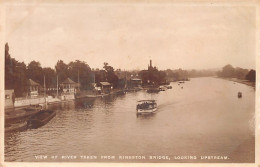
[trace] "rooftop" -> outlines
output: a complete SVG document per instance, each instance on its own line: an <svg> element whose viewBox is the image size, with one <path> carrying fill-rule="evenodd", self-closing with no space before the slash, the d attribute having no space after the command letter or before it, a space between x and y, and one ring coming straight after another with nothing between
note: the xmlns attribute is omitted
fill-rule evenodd
<svg viewBox="0 0 260 167"><path fill-rule="evenodd" d="M61 83L63 84L76 84L76 82L75 82L69 78L68 78Z"/></svg>
<svg viewBox="0 0 260 167"><path fill-rule="evenodd" d="M37 86L40 85L31 79L29 79L27 83L27 85L32 86Z"/></svg>

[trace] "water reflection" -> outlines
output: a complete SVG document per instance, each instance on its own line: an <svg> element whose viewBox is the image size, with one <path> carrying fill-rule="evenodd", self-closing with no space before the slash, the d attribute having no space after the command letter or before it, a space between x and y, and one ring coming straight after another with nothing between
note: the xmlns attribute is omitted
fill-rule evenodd
<svg viewBox="0 0 260 167"><path fill-rule="evenodd" d="M136 114L136 117L141 120L145 120L148 119L146 120L153 119L154 116L155 118L156 113L152 113L148 114Z"/></svg>
<svg viewBox="0 0 260 167"><path fill-rule="evenodd" d="M75 104L76 108L74 109L88 109L93 108L95 101L96 100L98 99L92 98L83 98L81 99L77 99L75 102Z"/></svg>

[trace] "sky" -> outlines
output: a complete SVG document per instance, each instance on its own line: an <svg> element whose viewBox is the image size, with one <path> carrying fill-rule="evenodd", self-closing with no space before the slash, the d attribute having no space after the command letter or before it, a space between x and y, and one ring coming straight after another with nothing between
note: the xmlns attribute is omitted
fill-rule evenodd
<svg viewBox="0 0 260 167"><path fill-rule="evenodd" d="M152 59L154 65L161 69L199 69L220 68L227 64L248 69L255 68L255 8L250 6L192 5L185 5L141 3L140 4L130 3L114 3L108 4L100 3L96 4L55 4L17 5L13 4L6 7L6 27L5 40L9 44L11 56L20 61L24 61L27 64L33 60L39 61L43 67L49 67L54 68L58 60L62 60L66 63L77 60L85 61L92 68L102 68L104 62L107 62L116 69L137 70L146 69L150 59Z"/></svg>

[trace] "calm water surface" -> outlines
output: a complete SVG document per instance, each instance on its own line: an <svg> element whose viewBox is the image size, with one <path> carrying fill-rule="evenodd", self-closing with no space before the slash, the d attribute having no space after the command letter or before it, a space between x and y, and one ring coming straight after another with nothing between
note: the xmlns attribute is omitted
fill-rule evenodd
<svg viewBox="0 0 260 167"><path fill-rule="evenodd" d="M98 160L93 161L106 161L99 158L100 156L105 155L116 156L121 155L130 156L143 155L148 157L150 155L168 155L172 160L156 160L156 162L227 162L222 160L212 160L208 161L202 160L177 160L174 156L205 156L221 155L229 157L229 162L254 162L254 119L255 93L253 88L242 84L215 78L196 78L184 84L170 83L174 88L157 94L149 94L144 91L129 93L116 97L112 96L104 98L92 99L83 99L50 106L57 111L57 115L46 125L37 129L29 129L25 131L10 134L5 137L5 161L54 161L50 159L46 160L35 159L35 155L58 155L59 157L63 155L87 156L98 156ZM153 99L157 100L158 108L158 112L148 116L136 116L136 107L137 101L142 99ZM73 159L69 160L60 158L55 161L90 161L92 160ZM243 92L243 98L237 99L237 91ZM134 162L154 162L147 159L145 160L131 160ZM132 162L129 160L123 160L121 162ZM119 162L117 159L111 162Z"/></svg>

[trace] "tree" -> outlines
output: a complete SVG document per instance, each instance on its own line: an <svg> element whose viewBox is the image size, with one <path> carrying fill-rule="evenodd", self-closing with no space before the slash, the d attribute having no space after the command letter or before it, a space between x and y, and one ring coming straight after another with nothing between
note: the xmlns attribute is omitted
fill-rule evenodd
<svg viewBox="0 0 260 167"><path fill-rule="evenodd" d="M14 70L15 66L14 64L14 60L12 60L10 55L9 52L9 46L7 42L5 45L5 89L13 89L14 87Z"/></svg>
<svg viewBox="0 0 260 167"><path fill-rule="evenodd" d="M81 89L88 89L92 86L89 84L94 82L94 76L92 74L91 69L87 63L83 61L75 60L77 61L71 62L68 65L68 76L77 83L79 79L79 81L81 86Z"/></svg>
<svg viewBox="0 0 260 167"><path fill-rule="evenodd" d="M104 66L103 67L105 71L106 79L109 83L112 83L114 87L117 87L118 86L118 82L119 80L117 75L115 74L114 69L113 67L108 65L108 63L104 62Z"/></svg>
<svg viewBox="0 0 260 167"><path fill-rule="evenodd" d="M65 80L68 76L68 65L63 62L62 60L58 60L58 61L55 66L56 72L59 78L59 82L60 80L61 82Z"/></svg>
<svg viewBox="0 0 260 167"><path fill-rule="evenodd" d="M159 82L164 82L166 77L166 73L163 71L159 71Z"/></svg>
<svg viewBox="0 0 260 167"><path fill-rule="evenodd" d="M43 83L44 77L42 68L40 63L35 61L32 61L28 64L27 69L27 77L28 79L32 79L33 80L41 85L43 85Z"/></svg>
<svg viewBox="0 0 260 167"><path fill-rule="evenodd" d="M245 77L248 73L249 71L247 69L243 69L243 68L238 67L236 68L235 69L235 74L236 78L241 79L245 79Z"/></svg>
<svg viewBox="0 0 260 167"><path fill-rule="evenodd" d="M95 73L95 82L97 83L106 81L106 71L104 70L96 70Z"/></svg>
<svg viewBox="0 0 260 167"><path fill-rule="evenodd" d="M235 77L235 70L232 65L229 64L225 66L222 68L222 76L225 77Z"/></svg>
<svg viewBox="0 0 260 167"><path fill-rule="evenodd" d="M43 68L42 70L44 77L45 75L45 80L46 88L55 87L56 87L57 82L56 73L54 69L47 67L49 68Z"/></svg>
<svg viewBox="0 0 260 167"><path fill-rule="evenodd" d="M26 92L27 87L26 86L27 81L26 72L26 66L24 62L20 62L16 61L13 57L12 59L11 56L9 52L9 47L7 42L5 45L5 89L14 89L14 91L17 97L23 96Z"/></svg>
<svg viewBox="0 0 260 167"><path fill-rule="evenodd" d="M251 82L255 82L256 78L256 71L254 70L250 70L248 74L246 75L246 79L250 81Z"/></svg>

